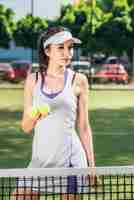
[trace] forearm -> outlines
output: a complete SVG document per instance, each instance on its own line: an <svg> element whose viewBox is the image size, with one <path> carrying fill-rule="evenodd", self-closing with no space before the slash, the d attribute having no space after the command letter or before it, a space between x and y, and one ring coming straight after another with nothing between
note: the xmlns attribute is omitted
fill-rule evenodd
<svg viewBox="0 0 134 200"><path fill-rule="evenodd" d="M81 130L80 135L81 142L85 151L89 165L93 167L95 166L95 158L94 153L93 142L92 133L90 128L86 129L88 130L82 132Z"/></svg>
<svg viewBox="0 0 134 200"><path fill-rule="evenodd" d="M23 117L23 118L21 122L21 126L22 130L26 133L31 133L31 132L35 126L39 118L40 117L33 118L33 119L27 116Z"/></svg>

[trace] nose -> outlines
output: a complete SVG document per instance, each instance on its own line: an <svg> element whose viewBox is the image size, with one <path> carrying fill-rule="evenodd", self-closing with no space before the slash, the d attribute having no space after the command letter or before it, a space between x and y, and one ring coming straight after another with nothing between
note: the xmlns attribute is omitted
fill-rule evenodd
<svg viewBox="0 0 134 200"><path fill-rule="evenodd" d="M64 57L68 59L72 58L73 54L73 49L65 48L64 51Z"/></svg>

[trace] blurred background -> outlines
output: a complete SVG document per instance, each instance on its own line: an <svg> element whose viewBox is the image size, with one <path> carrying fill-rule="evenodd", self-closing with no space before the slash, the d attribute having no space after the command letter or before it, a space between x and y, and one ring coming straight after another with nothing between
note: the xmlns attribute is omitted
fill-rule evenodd
<svg viewBox="0 0 134 200"><path fill-rule="evenodd" d="M25 77L28 72L37 68L38 68L37 40L39 33L49 25L62 25L68 27L72 31L73 35L79 38L83 41L82 44L76 44L74 56L73 60L76 61L70 66L75 70L85 73L90 83L99 83L103 84L106 83L127 84L133 82L134 70L134 44L133 40L134 30L134 6L131 0L107 0L88 0L86 1L82 0L50 1L22 0L21 2L18 0L13 1L7 0L0 0L0 42L0 63L0 71L2 78L6 73L7 79L13 80ZM6 69L8 72L2 72Z"/></svg>
<svg viewBox="0 0 134 200"><path fill-rule="evenodd" d="M134 144L133 146L134 136L133 132L134 128L134 66L134 4L133 0L47 0L44 1L40 0L0 0L0 103L0 158L0 168L19 167L27 166L31 155L31 147L32 135L28 135L24 134L20 127L20 123L23 109L23 91L25 79L28 74L37 71L39 67L38 63L37 42L38 37L41 31L51 25L62 25L68 27L74 35L82 40L81 44L75 44L73 61L69 67L76 71L86 74L89 84L89 112L91 124L93 131L96 160L97 165L122 165L134 163Z"/></svg>

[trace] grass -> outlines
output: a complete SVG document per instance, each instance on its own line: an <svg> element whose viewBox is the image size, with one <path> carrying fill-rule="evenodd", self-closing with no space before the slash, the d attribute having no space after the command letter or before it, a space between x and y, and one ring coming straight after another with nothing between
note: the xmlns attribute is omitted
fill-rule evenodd
<svg viewBox="0 0 134 200"><path fill-rule="evenodd" d="M89 112L91 125L93 132L94 146L95 150L96 164L101 166L112 165L128 165L134 163L134 123L134 91L94 91L96 90L90 92L89 97ZM0 168L13 168L26 167L30 159L31 155L32 136L30 135L24 134L20 127L20 123L22 115L23 105L23 90L19 89L15 90L11 89L1 89L0 92L1 101L0 108L0 143L1 141L0 149L0 153L1 157L0 162Z"/></svg>
<svg viewBox="0 0 134 200"><path fill-rule="evenodd" d="M22 115L23 99L23 91L21 90L15 90L9 89L11 90L5 89L7 90L0 90L1 101L0 110L0 138L1 144L0 153L1 157L0 162L0 168L12 168L23 167L27 166L28 162L30 158L31 150L31 141L32 137L23 133L23 132L20 128L20 123Z"/></svg>
<svg viewBox="0 0 134 200"><path fill-rule="evenodd" d="M97 165L128 165L134 163L134 156L133 158L134 148L133 142L134 140L134 136L133 132L134 128L134 95L133 91L92 91L90 101L90 117L91 125L93 130L94 138L94 144L95 148L96 160Z"/></svg>

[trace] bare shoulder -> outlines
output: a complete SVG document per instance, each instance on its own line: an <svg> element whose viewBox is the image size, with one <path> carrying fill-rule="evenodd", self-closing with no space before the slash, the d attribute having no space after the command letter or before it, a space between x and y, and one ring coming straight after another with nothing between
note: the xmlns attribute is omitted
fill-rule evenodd
<svg viewBox="0 0 134 200"><path fill-rule="evenodd" d="M82 87L83 87L86 88L84 87L88 88L88 82L87 78L84 74L80 73L77 73L76 79L77 83L78 84Z"/></svg>
<svg viewBox="0 0 134 200"><path fill-rule="evenodd" d="M25 81L25 88L31 88L31 89L35 86L36 82L36 74L34 73L32 73L28 75Z"/></svg>
<svg viewBox="0 0 134 200"><path fill-rule="evenodd" d="M83 74L75 71L69 68L68 70L75 74L76 72L76 81L81 82L87 82L87 77Z"/></svg>

